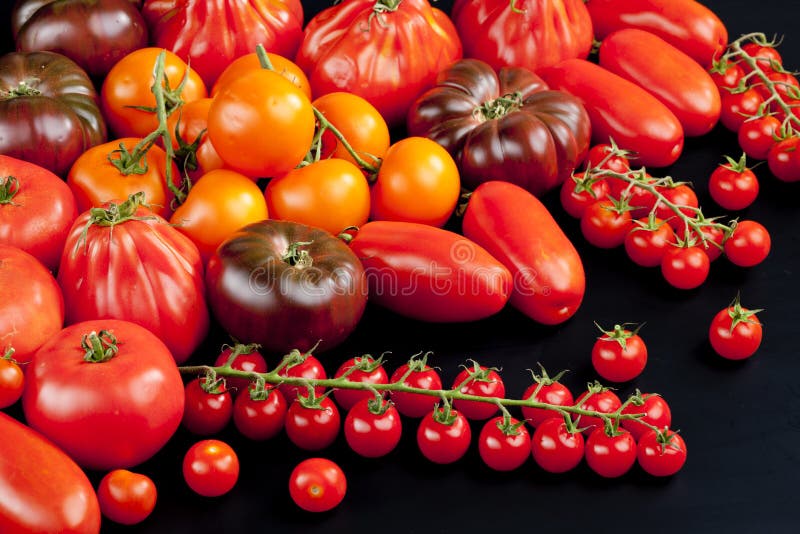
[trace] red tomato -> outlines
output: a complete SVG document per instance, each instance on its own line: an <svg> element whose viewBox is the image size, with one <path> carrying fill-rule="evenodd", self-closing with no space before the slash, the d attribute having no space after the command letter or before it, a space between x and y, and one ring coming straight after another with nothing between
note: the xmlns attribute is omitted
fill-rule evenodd
<svg viewBox="0 0 800 534"><path fill-rule="evenodd" d="M747 118L756 115L764 101L763 97L754 89L748 89L742 92L732 93L726 91L722 91L721 109L720 122L728 129L732 131L737 132Z"/></svg>
<svg viewBox="0 0 800 534"><path fill-rule="evenodd" d="M36 258L16 247L0 244L0 324L0 352L5 354L8 348L14 348L14 358L22 364L30 361L37 349L61 330L64 322L64 303L61 291L54 277Z"/></svg>
<svg viewBox="0 0 800 534"><path fill-rule="evenodd" d="M265 358L258 350L259 346L255 344L244 345L246 344L237 343L232 346L223 346L223 349L215 361L213 366L221 366L229 364L232 369L250 373L267 373L267 364ZM234 397L238 397L239 393L246 392L252 380L244 378L235 378L226 378L226 387Z"/></svg>
<svg viewBox="0 0 800 534"><path fill-rule="evenodd" d="M661 267L662 275L671 286L681 289L694 289L703 284L707 278L710 268L710 259L701 246L673 246L668 248L662 260Z"/></svg>
<svg viewBox="0 0 800 534"><path fill-rule="evenodd" d="M724 358L732 360L740 360L748 358L756 352L762 341L762 326L755 314L762 310L752 310L742 307L737 296L733 303L716 314L712 320L709 330L709 340L715 352Z"/></svg>
<svg viewBox="0 0 800 534"><path fill-rule="evenodd" d="M20 398L23 392L24 386L24 375L18 364L7 354L5 357L0 355L0 409L6 408L16 403Z"/></svg>
<svg viewBox="0 0 800 534"><path fill-rule="evenodd" d="M770 252L771 244L770 234L763 225L755 221L743 220L735 224L733 231L724 244L724 251L727 258L734 264L741 267L751 267L759 264L764 261Z"/></svg>
<svg viewBox="0 0 800 534"><path fill-rule="evenodd" d="M473 369L465 368L455 377L452 388L463 394L472 395L489 398L496 398L501 399L505 397L505 384L496 370L484 367L474 363ZM500 408L492 402L474 401L457 399L453 401L454 408L469 419L480 420L489 418Z"/></svg>
<svg viewBox="0 0 800 534"><path fill-rule="evenodd" d="M569 389L558 381L558 377L551 379L545 375L539 378L525 390L522 397L523 399L546 403L557 406L570 406L574 404L574 399L572 394ZM537 427L547 420L553 418L563 418L556 410L523 406L521 409L526 422L533 427Z"/></svg>
<svg viewBox="0 0 800 534"><path fill-rule="evenodd" d="M652 219L648 217L639 219L625 237L624 246L628 257L636 264L645 267L651 267L660 266L664 255L676 238L672 227L660 219L654 216Z"/></svg>
<svg viewBox="0 0 800 534"><path fill-rule="evenodd" d="M733 211L745 209L752 204L759 194L759 183L755 174L746 164L746 157L744 153L738 162L727 156L728 163L719 165L712 173L709 179L709 192L713 200L724 209Z"/></svg>
<svg viewBox="0 0 800 534"><path fill-rule="evenodd" d="M729 89L734 89L738 87L740 81L745 75L744 70L740 67L738 63L732 63L724 60L714 65L710 72L711 77L715 84L720 90L721 95L727 94Z"/></svg>
<svg viewBox="0 0 800 534"><path fill-rule="evenodd" d="M769 168L775 177L782 181L789 182L794 182L800 180L800 136L791 136L778 142L771 148L767 158Z"/></svg>
<svg viewBox="0 0 800 534"><path fill-rule="evenodd" d="M58 532L81 534L96 534L100 532L101 516L97 497L91 483L78 465L64 452L43 436L4 413L0 412L0 434L3 438L0 442L0 483L4 497L0 501L0 531L5 533Z"/></svg>
<svg viewBox="0 0 800 534"><path fill-rule="evenodd" d="M635 158L635 154L622 150L613 143L606 142L597 144L591 147L587 155L585 166L586 169L609 170L621 175L631 171L629 158ZM608 183L611 195L619 198L620 194L628 185L629 183L614 177L605 178Z"/></svg>
<svg viewBox="0 0 800 534"><path fill-rule="evenodd" d="M107 319L77 323L52 336L38 351L26 372L27 383L23 395L23 408L27 422L58 445L82 466L92 469L112 469L136 465L150 458L164 446L179 426L184 408L183 384L170 352L160 340L146 329L130 322Z"/></svg>
<svg viewBox="0 0 800 534"><path fill-rule="evenodd" d="M554 417L544 421L536 428L531 441L532 456L537 464L546 471L552 473L561 473L569 471L576 467L583 458L585 446L582 433L568 429L562 417Z"/></svg>
<svg viewBox="0 0 800 534"><path fill-rule="evenodd" d="M673 185L659 188L660 193L669 201L678 207L680 212L688 217L693 218L697 215L697 209L699 205L698 199L694 190L686 184L678 183ZM664 203L658 202L656 205L655 215L659 218L665 221L676 231L678 231L685 226L684 221L677 215L675 211Z"/></svg>
<svg viewBox="0 0 800 534"><path fill-rule="evenodd" d="M395 370L390 379L391 383L398 382L405 376L402 382L406 386L429 390L442 390L442 381L437 371L423 362L418 362L409 372L409 363L403 364ZM406 417L420 418L431 412L438 401L437 396L397 391L390 391L390 397L399 412Z"/></svg>
<svg viewBox="0 0 800 534"><path fill-rule="evenodd" d="M531 439L528 431L523 423L511 417L507 419L503 416L497 416L487 421L480 432L478 440L478 448L480 457L487 466L496 471L511 471L522 466L531 453Z"/></svg>
<svg viewBox="0 0 800 534"><path fill-rule="evenodd" d="M425 458L437 464L447 464L455 462L462 458L469 447L471 439L471 429L469 423L464 415L455 410L440 407L424 416L420 422L417 433L417 443L420 451Z"/></svg>
<svg viewBox="0 0 800 534"><path fill-rule="evenodd" d="M148 476L123 469L116 469L106 474L101 480L97 492L101 512L103 516L117 523L131 525L139 523L148 517L156 505L157 491L155 484Z"/></svg>
<svg viewBox="0 0 800 534"><path fill-rule="evenodd" d="M364 356L351 358L341 364L335 373L334 378L339 378L345 375L349 381L373 384L386 384L388 381L388 376L382 364L373 359L369 354ZM360 390L335 388L333 392L334 397L339 406L344 410L350 410L355 404L364 399L373 399L375 396L373 392L366 390Z"/></svg>
<svg viewBox="0 0 800 534"><path fill-rule="evenodd" d="M591 359L594 368L601 377L612 382L624 382L634 379L644 370L647 362L647 349L643 340L636 332L625 329L621 325L616 325L613 331L608 331L596 340L592 348Z"/></svg>
<svg viewBox="0 0 800 534"><path fill-rule="evenodd" d="M776 71L780 71L782 67L782 57L775 47L770 45L762 45L755 42L750 42L742 45L741 49L751 58L754 58L758 66L763 73L770 74ZM742 61L741 65L746 74L753 70L746 62Z"/></svg>
<svg viewBox="0 0 800 534"><path fill-rule="evenodd" d="M184 410L182 421L183 426L190 432L197 435L205 436L217 433L224 429L232 417L233 409L233 400L231 394L225 387L224 383L211 385L206 385L206 378L195 378L186 384Z"/></svg>
<svg viewBox="0 0 800 534"><path fill-rule="evenodd" d="M651 429L636 421L641 421L657 427L661 429L669 427L672 421L671 412L670 408L666 401L661 396L653 394L642 394L641 396L644 402L641 406L637 406L632 403L627 405L622 412L624 414L645 414L637 420L629 419L622 419L621 422L622 427L629 431L637 441L646 433Z"/></svg>
<svg viewBox="0 0 800 534"><path fill-rule="evenodd" d="M724 242L726 238L725 232L721 227L710 222L706 221L706 223L701 225L701 233L706 241L702 241L695 230L690 227L688 233L690 237L696 240L697 246L704 250L711 263L721 256L723 249ZM686 226L683 226L676 231L676 238L686 241L687 237L687 233Z"/></svg>
<svg viewBox="0 0 800 534"><path fill-rule="evenodd" d="M609 182L605 179L593 180L586 180L583 173L577 173L570 178L564 181L560 190L560 201L562 206L567 213L573 217L580 219L588 207L593 203L597 201L606 199L610 192Z"/></svg>
<svg viewBox="0 0 800 534"><path fill-rule="evenodd" d="M626 210L619 210L611 200L600 200L589 205L581 218L580 225L582 234L589 243L600 248L614 248L623 244L632 227L631 212Z"/></svg>
<svg viewBox="0 0 800 534"><path fill-rule="evenodd" d="M637 446L637 461L644 471L651 475L660 477L673 475L679 471L685 463L687 454L685 442L679 434L667 429L663 433L650 430L641 437Z"/></svg>
<svg viewBox="0 0 800 534"><path fill-rule="evenodd" d="M205 497L217 497L230 491L235 485L238 480L240 468L238 457L233 449L227 443L217 440L212 439L196 442L185 454L182 468L184 479L189 487L198 494Z"/></svg>
<svg viewBox="0 0 800 534"><path fill-rule="evenodd" d="M309 379L327 379L327 374L321 362L309 352L304 354L300 363L292 364L283 367L278 373L282 376ZM299 385L279 384L279 389L286 399L288 403L292 403L298 396L298 394L306 395L308 390L305 386ZM314 395L318 397L324 393L324 387L318 386L314 388Z"/></svg>
<svg viewBox="0 0 800 534"><path fill-rule="evenodd" d="M384 456L394 450L400 440L402 433L402 426L399 413L392 403L381 398L379 402L375 396L359 400L349 411L343 424L345 439L352 450L363 457L374 458Z"/></svg>
<svg viewBox="0 0 800 534"><path fill-rule="evenodd" d="M323 449L331 445L338 435L341 421L339 410L330 398L326 397L317 400L317 404L310 404L305 397L298 397L288 408L285 424L286 433L291 442L298 447L305 450L314 451Z"/></svg>
<svg viewBox="0 0 800 534"><path fill-rule="evenodd" d="M580 409L610 414L618 410L622 404L618 396L612 390L602 387L595 383L590 385L590 388L579 396L576 402ZM603 420L599 417L582 415L576 422L577 426L589 430L597 428L601 429L605 426Z"/></svg>
<svg viewBox="0 0 800 534"><path fill-rule="evenodd" d="M277 389L269 389L264 392L265 398L258 396L254 399L251 390L237 396L234 402L233 417L234 423L239 433L252 440L267 440L277 435L283 429L287 411L287 403L282 393Z"/></svg>
<svg viewBox="0 0 800 534"><path fill-rule="evenodd" d="M339 505L346 494L347 486L345 475L337 464L324 458L310 458L297 465L292 471L289 481L289 490L292 500L302 509L309 512L324 512L332 509Z"/></svg>
<svg viewBox="0 0 800 534"><path fill-rule="evenodd" d="M0 242L17 247L34 256L50 270L56 272L70 227L78 214L75 198L71 191L59 177L42 167L8 156L0 155Z"/></svg>
<svg viewBox="0 0 800 534"><path fill-rule="evenodd" d="M637 458L637 446L633 437L626 429L618 429L614 435L609 436L603 428L597 428L589 435L585 445L585 458L591 470L606 478L615 478L621 476L630 470Z"/></svg>
<svg viewBox="0 0 800 534"><path fill-rule="evenodd" d="M775 143L774 139L780 130L781 126L781 122L773 116L769 115L758 117L752 117L744 121L741 125L738 132L738 139L739 145L746 154L753 159L766 160L770 150Z"/></svg>

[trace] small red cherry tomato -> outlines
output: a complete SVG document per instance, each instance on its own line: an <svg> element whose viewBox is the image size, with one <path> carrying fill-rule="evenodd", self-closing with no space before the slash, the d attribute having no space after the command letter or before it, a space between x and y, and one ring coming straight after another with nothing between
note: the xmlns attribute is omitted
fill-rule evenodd
<svg viewBox="0 0 800 534"><path fill-rule="evenodd" d="M483 367L474 362L473 369L464 368L455 378L452 387L464 394L473 395L489 398L505 398L505 386L502 379L495 369ZM475 401L456 399L453 403L454 407L466 417L473 420L480 420L487 419L496 413L499 408L492 402Z"/></svg>
<svg viewBox="0 0 800 534"><path fill-rule="evenodd" d="M764 101L763 97L754 89L748 89L740 93L732 93L722 90L721 111L720 122L728 129L736 133L746 119L757 114L761 105Z"/></svg>
<svg viewBox="0 0 800 534"><path fill-rule="evenodd" d="M323 379L327 378L326 372L321 362L309 352L303 356L303 362L293 365L289 365L283 368L279 371L279 375L290 377L297 377L309 379ZM298 397L298 392L304 395L308 392L304 386L298 386L286 384L280 384L279 388L289 404ZM324 387L315 387L314 392L316 396L321 396L324 392Z"/></svg>
<svg viewBox="0 0 800 534"><path fill-rule="evenodd" d="M638 328L634 332L616 324L613 331L604 331L603 335L596 340L592 349L591 358L593 366L598 374L604 379L614 382L626 382L638 376L645 368L647 361L647 348L641 337L637 334Z"/></svg>
<svg viewBox="0 0 800 534"><path fill-rule="evenodd" d="M621 407L621 401L617 395L609 389L601 387L598 382L589 385L589 388L578 397L576 403L581 409L603 413L613 413ZM604 422L600 417L590 416L580 416L580 419L576 421L577 426L589 430L596 428L604 428Z"/></svg>
<svg viewBox="0 0 800 534"><path fill-rule="evenodd" d="M629 431L634 437L638 441L643 434L651 429L637 421L641 421L662 429L670 426L672 421L670 408L666 401L661 396L653 394L642 394L641 396L644 402L641 406L637 406L632 403L627 405L623 410L621 414L645 414L637 420L631 419L622 419L621 422L622 427Z"/></svg>
<svg viewBox="0 0 800 534"><path fill-rule="evenodd" d="M637 461L644 471L651 475L661 477L670 476L678 472L685 464L687 453L685 442L680 435L670 430L659 432L648 430L640 439L637 446Z"/></svg>
<svg viewBox="0 0 800 534"><path fill-rule="evenodd" d="M225 346L215 361L214 366L220 366L224 365L233 358L229 366L233 369L240 371L258 373L267 373L267 365L264 356L258 350L259 346L255 344L244 345L237 342L234 346ZM247 392L251 381L245 378L226 378L226 387L235 398L241 392Z"/></svg>
<svg viewBox="0 0 800 534"><path fill-rule="evenodd" d="M212 384L207 384L205 378L195 378L186 384L184 390L185 396L184 411L181 423L191 433L203 436L214 434L223 430L230 420L233 412L233 399L222 381Z"/></svg>
<svg viewBox="0 0 800 534"><path fill-rule="evenodd" d="M551 380L545 372L541 378L534 375L535 382L527 388L523 394L523 399L537 401L559 406L570 406L574 404L574 399L572 394L568 388L558 381L561 375L557 375ZM527 423L536 428L546 420L552 418L562 419L562 415L555 411L542 408L523 406L522 411L524 417Z"/></svg>
<svg viewBox="0 0 800 534"><path fill-rule="evenodd" d="M724 209L734 211L744 209L751 205L758 195L759 191L759 183L755 174L746 164L746 155L743 153L739 161L726 156L727 163L719 165L712 173L709 179L709 193L713 200Z"/></svg>
<svg viewBox="0 0 800 534"><path fill-rule="evenodd" d="M9 353L8 357L0 356L0 409L6 408L16 403L20 398L23 392L24 386L24 375L20 367L15 361L11 359Z"/></svg>
<svg viewBox="0 0 800 534"><path fill-rule="evenodd" d="M666 251L676 239L672 227L653 215L652 219L648 217L638 219L625 237L624 246L628 257L636 264L645 267L651 267L660 266Z"/></svg>
<svg viewBox="0 0 800 534"><path fill-rule="evenodd" d="M588 466L596 473L606 478L615 478L621 476L630 470L637 458L637 447L633 436L626 429L618 429L614 435L608 435L605 429L601 427L592 431L585 443L585 456Z"/></svg>
<svg viewBox="0 0 800 534"><path fill-rule="evenodd" d="M157 498L157 490L155 484L148 476L123 469L117 469L108 473L101 479L97 492L98 499L103 516L117 523L125 525L133 525L141 522L149 516L155 506Z"/></svg>
<svg viewBox="0 0 800 534"><path fill-rule="evenodd" d="M332 400L327 397L316 399L316 403L308 401L307 397L300 395L290 406L287 412L285 427L286 433L291 442L302 449L314 451L324 449L333 443L338 435L341 424L341 417L338 409Z"/></svg>
<svg viewBox="0 0 800 534"><path fill-rule="evenodd" d="M748 358L754 354L761 344L762 338L762 325L755 315L762 310L750 310L741 306L738 295L730 305L716 314L712 320L709 331L709 340L715 352L724 358L732 360L739 360Z"/></svg>
<svg viewBox="0 0 800 534"><path fill-rule="evenodd" d="M303 510L311 512L324 512L332 509L341 503L346 493L347 487L346 478L342 470L336 463L324 458L311 458L303 461L294 468L289 479L289 490L292 500Z"/></svg>
<svg viewBox="0 0 800 534"><path fill-rule="evenodd" d="M497 416L487 421L480 432L478 440L478 448L480 457L487 466L496 471L511 471L520 467L530 455L531 447L530 435L523 422L511 417Z"/></svg>
<svg viewBox="0 0 800 534"><path fill-rule="evenodd" d="M759 264L764 261L770 252L771 244L770 234L762 224L749 220L737 222L733 231L724 244L724 251L729 260L734 264L741 267L751 267Z"/></svg>
<svg viewBox="0 0 800 534"><path fill-rule="evenodd" d="M790 136L774 145L771 149L768 155L767 160L769 168L773 175L781 181L790 182L794 182L800 180L800 137L796 136Z"/></svg>
<svg viewBox="0 0 800 534"><path fill-rule="evenodd" d="M420 422L417 433L417 442L420 452L429 460L438 464L448 464L456 461L463 457L469 447L471 439L471 429L469 423L464 415L455 410L439 407L424 417Z"/></svg>
<svg viewBox="0 0 800 534"><path fill-rule="evenodd" d="M577 218L581 218L587 207L597 201L606 199L610 192L609 182L605 179L586 179L584 173L576 173L571 178L567 178L563 183L560 192L560 201L562 206L567 213L573 217Z"/></svg>
<svg viewBox="0 0 800 534"><path fill-rule="evenodd" d="M183 475L187 484L194 492L206 497L215 497L225 494L234 487L238 479L240 467L238 457L232 448L227 443L217 440L212 439L196 442L187 452L183 461Z"/></svg>
<svg viewBox="0 0 800 534"><path fill-rule="evenodd" d="M536 428L531 441L531 447L532 455L536 463L544 470L551 473L561 473L569 471L576 467L584 456L585 445L583 434L576 431L570 431L561 417L546 419Z"/></svg>
<svg viewBox="0 0 800 534"><path fill-rule="evenodd" d="M737 136L739 145L748 156L754 159L765 160L770 150L775 143L775 136L780 131L781 123L778 119L770 115L758 117L752 117L744 121L739 128Z"/></svg>
<svg viewBox="0 0 800 534"><path fill-rule="evenodd" d="M710 268L710 261L705 251L699 246L684 247L680 246L673 246L668 248L662 260L661 267L662 274L668 283L674 287L681 289L694 289L703 284L707 278Z"/></svg>
<svg viewBox="0 0 800 534"><path fill-rule="evenodd" d="M623 244L625 238L631 227L631 215L629 211L618 210L610 200L602 200L589 205L581 218L580 225L582 233L588 242L594 246L601 248L614 248Z"/></svg>
<svg viewBox="0 0 800 534"><path fill-rule="evenodd" d="M678 183L670 187L659 188L661 194L669 201L673 204L679 207L679 211L688 217L692 218L696 216L699 205L698 199L696 193L687 185L682 183ZM685 226L684 221L669 207L663 203L656 203L655 216L668 222L672 228L676 231Z"/></svg>
<svg viewBox="0 0 800 534"><path fill-rule="evenodd" d="M344 422L344 433L346 441L352 450L363 457L374 458L384 456L394 450L400 440L402 433L402 427L399 413L392 403L381 398L372 397L359 400L349 411Z"/></svg>
<svg viewBox="0 0 800 534"><path fill-rule="evenodd" d="M438 372L421 360L417 360L410 372L408 363L402 365L395 370L391 377L391 382L397 382L408 373L403 382L406 386L429 390L442 390L442 382ZM436 396L417 393L412 393L397 391L390 391L390 397L399 412L404 416L418 418L430 413L438 401Z"/></svg>
<svg viewBox="0 0 800 534"><path fill-rule="evenodd" d="M254 398L252 387L248 391L237 396L234 402L233 413L234 424L240 433L251 440L265 440L274 437L283 429L288 407L284 395L276 388L264 390L263 394L256 393Z"/></svg>
<svg viewBox="0 0 800 534"><path fill-rule="evenodd" d="M336 372L334 378L340 378L346 375L348 381L367 383L370 384L386 384L388 381L388 376L380 360L376 360L369 355L351 358L343 363ZM343 389L336 388L333 392L336 401L341 408L346 411L351 409L358 402L363 399L371 399L375 397L371 391L365 390Z"/></svg>

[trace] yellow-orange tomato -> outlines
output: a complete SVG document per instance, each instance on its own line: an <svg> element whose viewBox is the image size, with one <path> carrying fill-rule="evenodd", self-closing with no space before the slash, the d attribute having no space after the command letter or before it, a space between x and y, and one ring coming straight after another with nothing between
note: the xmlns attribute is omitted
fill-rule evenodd
<svg viewBox="0 0 800 534"><path fill-rule="evenodd" d="M209 110L208 123L208 134L217 152L228 167L251 177L273 177L283 175L298 165L309 151L314 136L315 120L310 101L303 92L281 75L264 69L251 71L225 85L214 98Z"/></svg>
<svg viewBox="0 0 800 534"><path fill-rule="evenodd" d="M429 139L420 137L409 137L390 146L383 160L375 183L372 188L372 204L371 218L375 220L391 220L421 223L439 227L444 225L452 213L460 196L460 181L457 166L448 152L437 143Z"/></svg>
<svg viewBox="0 0 800 534"><path fill-rule="evenodd" d="M229 64L221 74L210 91L212 97L217 95L222 87L239 78L250 71L262 69L256 53L251 53L240 57ZM287 79L304 92L309 99L311 99L311 91L309 82L304 72L295 63L283 56L272 53L267 53L274 71L280 74Z"/></svg>
<svg viewBox="0 0 800 534"><path fill-rule="evenodd" d="M241 227L268 218L268 211L262 192L252 180L242 174L226 169L217 169L207 173L193 186L183 204L176 209L169 221L196 244L205 262L211 257L219 244Z"/></svg>
<svg viewBox="0 0 800 534"><path fill-rule="evenodd" d="M177 150L179 146L175 132L176 124L178 128L178 132L185 143L190 144L194 142L197 137L202 136L196 151L197 169L188 171L192 180L196 180L209 171L225 167L224 162L215 149L207 134L208 114L212 102L212 98L203 98L185 104L168 116L168 128L173 139L173 148Z"/></svg>
<svg viewBox="0 0 800 534"><path fill-rule="evenodd" d="M122 144L131 154L140 138L122 138L96 146L83 153L74 163L67 177L67 184L75 195L79 212L85 211L92 207L99 207L109 201L125 201L132 193L144 192L146 202L152 211L167 219L172 211L171 205L174 195L166 185L166 153L157 146L151 146L143 161L146 165L144 172L131 171L126 175L108 160L110 154L115 160L120 155L115 153ZM175 185L180 184L180 175L176 166L172 164L172 180Z"/></svg>
<svg viewBox="0 0 800 534"><path fill-rule="evenodd" d="M376 158L380 159L384 156L390 145L390 134L387 124L376 108L362 97L348 92L334 92L322 96L313 101L313 104L337 130L342 133L346 140L360 157L370 164L377 164ZM330 156L355 161L346 149L331 132L327 130L322 137L322 154L324 158Z"/></svg>
<svg viewBox="0 0 800 534"><path fill-rule="evenodd" d="M267 186L264 193L271 218L297 222L324 229L333 234L337 234L349 226L360 226L367 222L370 209L370 197L369 186L365 177L358 167L348 161L332 157L293 170L281 177L271 180Z"/></svg>
<svg viewBox="0 0 800 534"><path fill-rule="evenodd" d="M112 67L104 81L101 90L101 108L111 130L119 137L145 137L157 128L158 123L155 113L134 108L138 106L153 108L157 104L151 89L154 81L153 73L157 58L163 49L150 47L140 49L126 55ZM171 89L177 88L189 68L189 74L181 93L181 98L187 103L207 96L207 91L203 81L195 71L191 70L185 62L172 52L165 51L164 73Z"/></svg>

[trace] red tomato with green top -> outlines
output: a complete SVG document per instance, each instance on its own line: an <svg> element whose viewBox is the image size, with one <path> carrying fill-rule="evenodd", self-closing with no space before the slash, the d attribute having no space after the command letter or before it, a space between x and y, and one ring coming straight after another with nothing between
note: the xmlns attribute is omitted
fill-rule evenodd
<svg viewBox="0 0 800 534"><path fill-rule="evenodd" d="M670 476L678 472L685 463L687 455L686 445L682 437L674 431L665 429L662 433L649 429L640 439L637 445L637 461L644 471L651 475L659 477Z"/></svg>
<svg viewBox="0 0 800 534"><path fill-rule="evenodd" d="M621 422L622 427L629 431L637 441L651 429L638 421L655 426L661 430L670 426L672 422L671 410L665 399L659 395L646 393L641 395L644 402L641 406L637 406L633 403L629 404L623 409L622 414L644 414L640 419L622 419Z"/></svg>
<svg viewBox="0 0 800 534"><path fill-rule="evenodd" d="M637 459L637 445L632 435L626 429L618 429L610 436L604 428L600 427L591 432L585 443L585 455L586 461L591 470L605 478L617 478L629 471Z"/></svg>
<svg viewBox="0 0 800 534"><path fill-rule="evenodd" d="M487 466L496 471L512 471L522 466L531 454L531 440L530 435L523 423L512 417L507 420L502 416L497 416L487 421L482 428L478 438L478 448L480 457Z"/></svg>
<svg viewBox="0 0 800 534"><path fill-rule="evenodd" d="M495 369L487 368L476 363L472 368L464 368L454 379L452 388L458 390L462 394L486 397L487 401L457 399L453 401L454 408L470 420L482 420L487 419L496 413L499 408L491 399L501 399L505 397L505 385L500 375Z"/></svg>
<svg viewBox="0 0 800 534"><path fill-rule="evenodd" d="M432 462L439 464L449 464L457 461L463 457L469 447L471 439L471 430L470 425L466 417L456 410L438 407L423 418L420 422L417 432L417 441L418 447L423 456Z"/></svg>
<svg viewBox="0 0 800 534"><path fill-rule="evenodd" d="M399 412L406 417L419 418L431 412L438 401L438 396L397 391L390 391L390 397ZM426 364L422 365L411 370L403 382L406 386L429 390L442 390L442 379L436 370ZM409 370L409 364L406 363L397 368L390 378L390 382L398 382Z"/></svg>
<svg viewBox="0 0 800 534"><path fill-rule="evenodd" d="M356 357L349 359L340 365L333 378L341 378L344 374L349 381L371 384L384 384L388 383L388 376L382 364L373 359L370 355L365 355L360 357ZM371 399L376 396L372 391L366 390L358 390L341 388L337 388L332 392L336 401L343 410L349 410L360 401L364 399Z"/></svg>
<svg viewBox="0 0 800 534"><path fill-rule="evenodd" d="M358 401L348 412L343 424L344 435L348 444L353 451L363 457L374 458L385 456L395 449L399 442L402 434L402 425L400 415L391 402L374 396L370 398L364 398Z"/></svg>
<svg viewBox="0 0 800 534"><path fill-rule="evenodd" d="M301 449L311 451L321 450L333 444L340 431L341 421L341 415L336 405L330 398L326 397L312 401L305 397L298 397L289 407L286 415L285 428L287 436L292 443Z"/></svg>
<svg viewBox="0 0 800 534"><path fill-rule="evenodd" d="M570 431L564 421L563 417L559 416L543 421L536 429L531 440L531 452L536 463L544 470L551 473L562 473L574 469L584 457L585 445L583 433L575 431Z"/></svg>

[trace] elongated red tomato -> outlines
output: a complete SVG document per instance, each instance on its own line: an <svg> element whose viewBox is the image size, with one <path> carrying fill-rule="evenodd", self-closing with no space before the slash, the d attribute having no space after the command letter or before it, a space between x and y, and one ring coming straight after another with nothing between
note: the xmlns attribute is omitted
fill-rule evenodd
<svg viewBox="0 0 800 534"><path fill-rule="evenodd" d="M595 143L606 143L612 137L620 147L635 152L636 161L644 166L665 167L675 162L682 152L684 140L684 132L680 122L668 108L652 95L637 85L591 62L580 59L570 59L537 72L551 88L569 92L581 100L591 119L593 139Z"/></svg>
<svg viewBox="0 0 800 534"><path fill-rule="evenodd" d="M582 262L575 248L542 203L530 193L511 183L494 181L485 183L476 189L470 199L463 221L463 234L483 247L509 269L513 278L513 287L510 299L510 304L539 323L559 324L574 314L582 302L585 290L585 277Z"/></svg>
<svg viewBox="0 0 800 534"><path fill-rule="evenodd" d="M709 132L718 121L721 109L721 102L719 90L709 74L688 55L656 35L647 31L631 28L613 32L603 40L599 52L599 62L600 66L638 85L649 92L670 109L680 122L687 136L699 136Z"/></svg>
<svg viewBox="0 0 800 534"><path fill-rule="evenodd" d="M596 38L601 40L614 31L624 28L637 28L652 32L690 56L702 66L706 68L710 67L714 57L726 48L728 40L727 29L719 17L708 8L695 0L588 0L586 4L590 14Z"/></svg>
<svg viewBox="0 0 800 534"><path fill-rule="evenodd" d="M490 316L502 309L508 299L511 288L511 273L482 247L458 234L423 224L391 221L373 221L362 227L350 243L352 250L362 260L369 286L369 299L401 315L429 322L456 322L473 321Z"/></svg>
<svg viewBox="0 0 800 534"><path fill-rule="evenodd" d="M53 532L77 534L93 534L99 532L101 519L98 501L91 483L77 464L66 454L38 433L0 411L0 434L3 438L0 442L0 532L7 534L21 534L35 532Z"/></svg>

